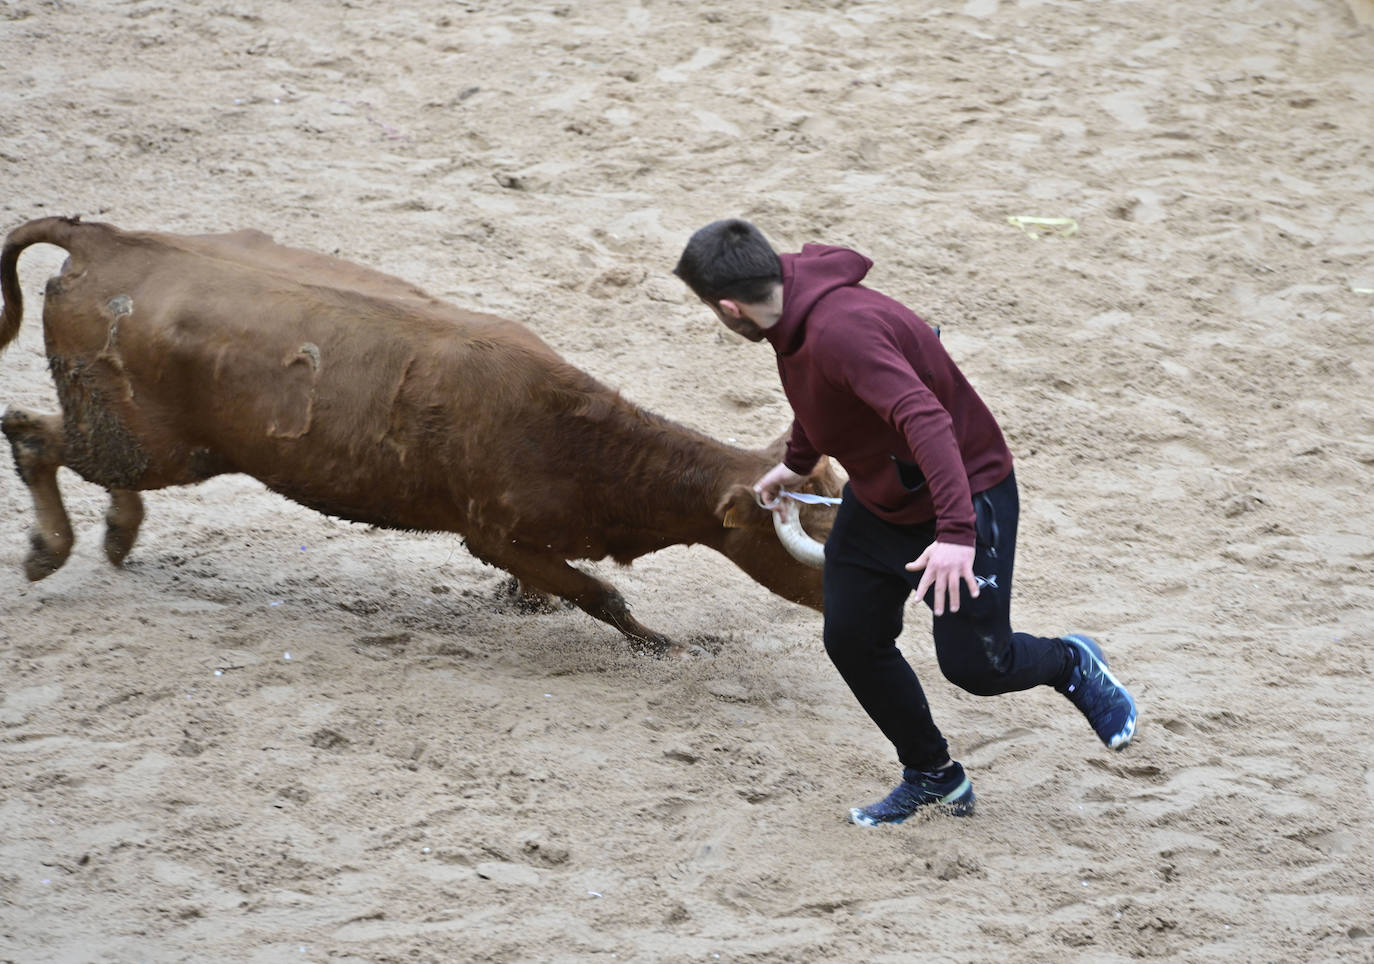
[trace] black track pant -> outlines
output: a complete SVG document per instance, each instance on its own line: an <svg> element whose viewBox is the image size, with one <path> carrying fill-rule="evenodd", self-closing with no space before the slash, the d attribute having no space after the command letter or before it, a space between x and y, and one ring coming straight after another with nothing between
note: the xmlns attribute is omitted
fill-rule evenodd
<svg viewBox="0 0 1374 964"><path fill-rule="evenodd" d="M912 525L896 525L883 521L860 504L847 487L826 547L824 575L824 642L828 655L865 710L895 747L903 766L930 770L948 757L948 745L932 718L920 681L895 644L902 629L904 604L922 576L903 567L917 558L934 539L934 522ZM974 600L962 586L959 612L933 617L933 635L939 667L949 681L974 694L990 696L1062 681L1070 670L1069 648L1060 640L1011 631L1010 605L1019 503L1014 474L995 487L973 496L978 536L973 570L980 581L980 596ZM933 588L924 601L933 604Z"/></svg>

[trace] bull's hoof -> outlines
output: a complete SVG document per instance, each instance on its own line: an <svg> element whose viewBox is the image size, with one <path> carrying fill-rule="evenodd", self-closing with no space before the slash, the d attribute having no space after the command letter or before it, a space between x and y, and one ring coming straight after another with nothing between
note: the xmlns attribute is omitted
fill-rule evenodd
<svg viewBox="0 0 1374 964"><path fill-rule="evenodd" d="M685 641L672 643L669 650L665 655L671 657L691 660L704 659L713 659L722 652L726 645L726 640L712 634L694 634Z"/></svg>
<svg viewBox="0 0 1374 964"><path fill-rule="evenodd" d="M136 542L144 516L144 507L141 497L136 491L111 489L111 502L105 514L106 528L104 542L104 550L108 560L115 567L122 567L124 561Z"/></svg>
<svg viewBox="0 0 1374 964"><path fill-rule="evenodd" d="M133 547L137 537L137 530L131 530L107 526L104 543L104 551L109 562L118 569L122 567L125 559Z"/></svg>
<svg viewBox="0 0 1374 964"><path fill-rule="evenodd" d="M647 636L628 636L632 650L637 654L658 659L694 659L712 655L699 645L674 641L664 636L655 633Z"/></svg>
<svg viewBox="0 0 1374 964"><path fill-rule="evenodd" d="M713 659L714 655L711 651L699 644L688 642L686 643L673 643L664 655L665 658L688 661Z"/></svg>
<svg viewBox="0 0 1374 964"><path fill-rule="evenodd" d="M63 566L69 557L70 552L53 552L44 545L39 538L35 538L33 547L25 559L24 568L26 578L32 582L37 582L51 575Z"/></svg>

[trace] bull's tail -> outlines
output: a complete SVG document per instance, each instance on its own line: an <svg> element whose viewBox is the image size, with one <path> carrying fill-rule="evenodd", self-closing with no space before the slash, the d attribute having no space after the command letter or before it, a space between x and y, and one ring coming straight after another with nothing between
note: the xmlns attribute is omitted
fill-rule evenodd
<svg viewBox="0 0 1374 964"><path fill-rule="evenodd" d="M17 263L22 250L36 243L50 243L70 250L73 236L79 223L78 218L51 217L29 221L10 232L0 253L0 294L3 298L3 308L0 312L0 353L18 336L23 311L23 300L17 273Z"/></svg>

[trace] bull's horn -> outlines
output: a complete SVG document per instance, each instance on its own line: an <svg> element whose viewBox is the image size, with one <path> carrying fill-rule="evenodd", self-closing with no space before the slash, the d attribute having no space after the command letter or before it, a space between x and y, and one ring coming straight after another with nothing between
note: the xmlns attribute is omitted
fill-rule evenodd
<svg viewBox="0 0 1374 964"><path fill-rule="evenodd" d="M774 526L780 542L788 553L800 562L813 568L824 568L824 546L809 535L802 527L799 510L790 500L784 499L778 509L772 513Z"/></svg>

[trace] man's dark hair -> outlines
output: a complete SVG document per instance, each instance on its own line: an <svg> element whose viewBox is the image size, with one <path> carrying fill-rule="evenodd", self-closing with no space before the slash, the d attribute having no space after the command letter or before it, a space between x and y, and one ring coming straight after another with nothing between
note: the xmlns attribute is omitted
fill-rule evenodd
<svg viewBox="0 0 1374 964"><path fill-rule="evenodd" d="M699 297L713 304L725 298L752 304L765 302L782 279L781 260L761 231L751 223L740 219L727 219L713 222L698 230L691 236L673 272Z"/></svg>

